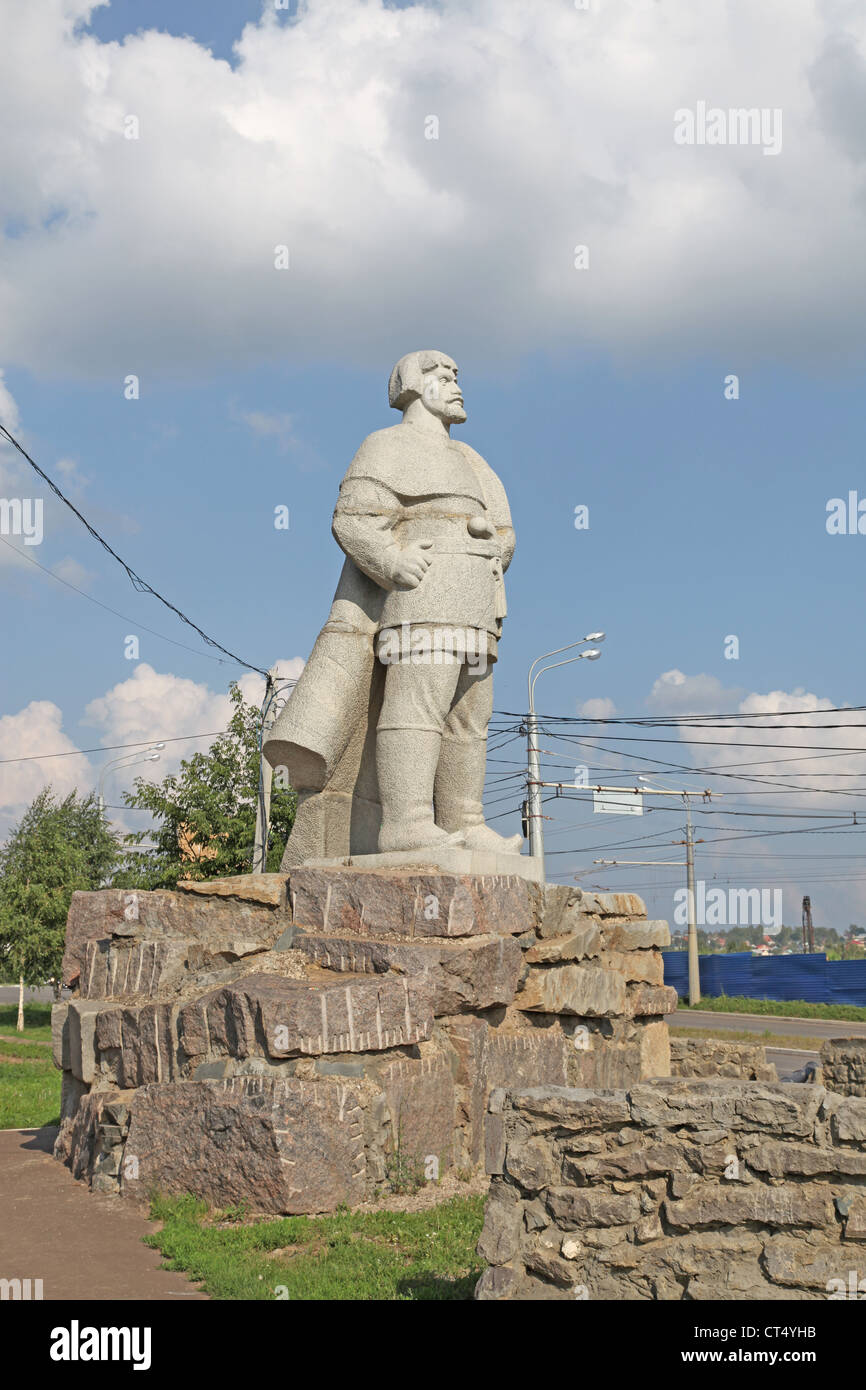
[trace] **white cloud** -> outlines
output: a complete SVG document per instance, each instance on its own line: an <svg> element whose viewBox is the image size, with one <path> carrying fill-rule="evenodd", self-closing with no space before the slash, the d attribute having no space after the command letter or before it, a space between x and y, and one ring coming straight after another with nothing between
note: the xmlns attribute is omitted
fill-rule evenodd
<svg viewBox="0 0 866 1390"><path fill-rule="evenodd" d="M675 668L662 674L654 683L646 702L649 709L654 713L684 714L689 713L728 713L734 711L737 703L744 693L742 688L727 688L714 676L706 674L688 676Z"/></svg>
<svg viewBox="0 0 866 1390"><path fill-rule="evenodd" d="M708 786L722 798L712 802L713 814L706 815L696 799L695 820L707 844L697 847L697 876L747 886L782 886L785 924L798 924L802 894L812 893L817 923L843 930L866 911L866 882L856 880L857 867L839 867L837 883L828 872L835 864L858 866L862 838L852 819L866 804L855 790L866 785L866 744L862 714L854 710L835 713L836 701L798 687L792 691L746 692L727 689L714 677L671 670L655 681L648 703L655 713L718 713L745 716L714 727L679 727L682 750L648 748L650 755L695 768L695 773L653 773L653 780L667 786ZM847 821L853 833L808 835L809 829L845 827ZM823 853L853 856L849 859L824 860ZM764 821L761 812L774 813ZM677 737L671 729L663 737Z"/></svg>
<svg viewBox="0 0 866 1390"><path fill-rule="evenodd" d="M597 697L588 699L578 706L578 714L590 719L612 718L616 713L616 705L610 697Z"/></svg>
<svg viewBox="0 0 866 1390"><path fill-rule="evenodd" d="M5 382L4 372L0 369L0 423L8 429L12 434L18 430L20 423L20 418L17 405ZM2 447L6 449L10 448L8 441L2 440Z"/></svg>
<svg viewBox="0 0 866 1390"><path fill-rule="evenodd" d="M51 701L33 701L20 712L0 718L0 840L47 783L61 796L76 788L82 793L96 789L101 772L113 759L129 757L129 762L107 772L104 785L106 802L113 807L119 804L122 790L131 788L137 775L156 781L177 770L181 761L196 751L206 751L213 739L183 737L195 734L218 735L226 726L232 710L229 694L212 691L209 686L139 663L128 677L88 704L83 724L99 730L98 737L79 741L106 744L105 756L83 754L46 760L42 754L72 752L79 745L62 730L63 712ZM246 700L260 707L264 694L264 677L249 671L238 682ZM280 682L297 678L305 665L301 658L282 658L273 664ZM147 745L166 742L157 762L142 762ZM116 827L129 828L124 816L113 809L109 815ZM141 750L116 746L141 742ZM31 759L7 762L3 759Z"/></svg>
<svg viewBox="0 0 866 1390"><path fill-rule="evenodd" d="M62 731L63 713L52 701L33 701L16 714L0 717L0 837L4 836L39 792L50 782L56 794L63 796L76 789L83 794L94 788L96 775L87 757L82 755L45 759L41 755L48 753L68 753L76 748L76 744ZM5 761L19 758L25 761Z"/></svg>
<svg viewBox="0 0 866 1390"><path fill-rule="evenodd" d="M294 431L293 417L286 413L269 413L257 411L242 412L240 418L256 436L275 439L281 452L286 452L296 443Z"/></svg>
<svg viewBox="0 0 866 1390"><path fill-rule="evenodd" d="M737 365L761 350L844 357L864 346L866 294L861 253L866 217L860 82L866 48L866 8L846 1L818 7L813 0L733 0L715 8L685 0L633 0L584 12L567 3L527 6L523 0L452 0L394 8L378 0L311 0L284 24L272 6L242 32L235 70L193 41L150 30L104 45L74 25L93 8L82 0L44 0L28 7L1 0L14 14L16 38L0 51L0 118L15 134L0 155L0 205L8 235L0 291L0 359L44 372L143 376L289 358L347 360L385 367L409 347L433 343L460 354L499 356L578 343L617 354L730 350ZM783 151L770 159L758 147L678 146L673 141L674 111L698 103L783 110ZM572 267L576 244L590 246L590 270ZM274 247L289 247L290 269L274 270ZM124 138L126 117L139 119L139 139Z"/></svg>
<svg viewBox="0 0 866 1390"><path fill-rule="evenodd" d="M88 570L78 561L74 557L66 556L52 566L52 571L59 578L81 590L87 590L95 577L94 573Z"/></svg>

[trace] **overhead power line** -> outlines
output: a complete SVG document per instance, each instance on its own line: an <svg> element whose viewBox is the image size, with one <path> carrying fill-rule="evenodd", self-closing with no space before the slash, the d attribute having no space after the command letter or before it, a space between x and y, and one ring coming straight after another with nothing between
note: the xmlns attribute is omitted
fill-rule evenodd
<svg viewBox="0 0 866 1390"><path fill-rule="evenodd" d="M843 706L817 710L807 710L752 712L642 716L629 717L623 716L567 716L538 714L538 719L554 723L573 724L615 724L645 727L674 727L678 726L715 727L714 721L778 718L783 719L807 716L813 718L845 713L850 714L866 712L866 706ZM864 727L864 724L845 724L823 725L806 724L796 727L811 728ZM494 711L501 718L524 719L525 714L506 711ZM769 726L742 724L738 726L765 729ZM793 726L780 724L780 729ZM717 726L724 729L725 723Z"/></svg>
<svg viewBox="0 0 866 1390"><path fill-rule="evenodd" d="M157 735L150 739L115 745L104 745L87 749L75 749L50 754L34 755L0 759L0 765L5 764L86 755L129 748L148 746L152 743L159 742L165 743L203 738L219 737L227 731L221 730L214 732L180 736L164 737Z"/></svg>
<svg viewBox="0 0 866 1390"><path fill-rule="evenodd" d="M154 636L190 652L223 665L227 664L222 658L202 652L156 631L141 623L139 619L133 619L117 611L44 566L1 536L0 540L23 559L34 565L51 578L108 612L128 623Z"/></svg>
<svg viewBox="0 0 866 1390"><path fill-rule="evenodd" d="M112 548L36 462L31 457L4 425L0 424L0 431L24 458L65 506L69 508L93 537L124 570L136 591L152 595L198 634L206 644L218 650L238 664L267 677L266 670L243 660L212 638L180 610L137 574Z"/></svg>

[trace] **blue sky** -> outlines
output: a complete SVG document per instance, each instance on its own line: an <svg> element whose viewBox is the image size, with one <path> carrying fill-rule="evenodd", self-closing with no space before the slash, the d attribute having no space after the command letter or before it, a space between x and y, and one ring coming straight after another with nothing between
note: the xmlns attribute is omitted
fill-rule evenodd
<svg viewBox="0 0 866 1390"><path fill-rule="evenodd" d="M0 342L7 424L124 559L212 636L256 666L305 658L326 614L342 558L328 528L340 478L364 435L398 419L385 402L392 361L413 347L440 347L458 360L469 418L458 434L483 454L506 484L518 539L496 686L497 710L524 710L526 668L536 655L601 627L605 656L544 675L536 703L549 714L617 714L737 712L750 697L778 711L863 703L864 665L858 603L866 538L826 534L826 502L866 485L862 462L862 266L850 254L863 208L860 170L848 151L847 69L826 69L834 38L859 55L864 24L843 6L826 34L795 4L784 53L774 53L757 21L733 3L716 74L701 76L708 54L682 6L671 7L695 70L672 100L668 69L678 34L664 32L647 48L646 113L708 98L785 107L787 144L777 160L755 150L687 151L689 173L678 171L651 120L622 132L610 106L631 54L647 46L647 6L605 17L613 93L584 91L570 121L571 82L555 69L565 10L502 63L491 9L481 3L451 14L451 38L467 27L465 54L444 77L440 10L319 1L285 32L251 5L112 3L70 31L57 0L36 39L77 92L66 117L78 143L71 174L49 141L61 115L26 107L20 122L46 177L13 164L3 202L3 275L14 322ZM151 598L139 594L72 516L47 503L44 544L20 550L126 616L117 618L0 548L7 658L0 687L0 757L183 735L219 728L227 682L237 676ZM717 849L698 862L699 877L785 888L785 922L798 922L800 895L811 890L817 923L847 926L866 910L852 832L750 841L729 860ZM552 871L563 880L622 840L653 833L659 845L634 857L674 858L657 826L679 824L673 813L614 819L581 803L551 808ZM728 783L725 807L824 812L857 805L861 752L784 765L784 770L841 774L818 799ZM731 748L727 729L714 748L611 742L590 764L622 781L643 755L703 768L775 754ZM541 79L559 94L561 172L545 168L544 121L521 100L506 112L497 74L506 69L523 99ZM677 871L634 869L585 876L608 887L640 884L653 913L670 918ZM29 764L0 784L3 823L15 820L51 764ZM781 757L788 742L866 748L859 730L773 734ZM399 17L410 24L380 73L362 55ZM141 107L142 140L113 144L92 132ZM442 111L442 139L412 146L398 122ZM800 188L803 169L828 182L822 221ZM810 823L713 818L713 824L760 832ZM4 495L27 496L17 462L5 453ZM584 760L551 740L547 772ZM269 258L285 236L293 268L281 280ZM591 270L574 270L571 249L584 236L591 246ZM74 762L81 783L94 784L102 758ZM809 124L809 100L823 117L824 151ZM140 664L124 658L126 635L140 636ZM496 22L514 30L521 7L505 6ZM289 532L273 528L276 505L290 507ZM140 376L140 399L123 398L128 373ZM589 529L575 530L574 508L589 507ZM738 636L739 660L725 660L725 637ZM739 376L739 400L724 398L728 374ZM467 133L449 145L449 111ZM482 115L468 128L473 83ZM749 47L750 93L738 76ZM141 623L196 651L148 635ZM402 81L407 102L386 104ZM242 55L231 49L249 22ZM227 84L219 60L235 63Z"/></svg>

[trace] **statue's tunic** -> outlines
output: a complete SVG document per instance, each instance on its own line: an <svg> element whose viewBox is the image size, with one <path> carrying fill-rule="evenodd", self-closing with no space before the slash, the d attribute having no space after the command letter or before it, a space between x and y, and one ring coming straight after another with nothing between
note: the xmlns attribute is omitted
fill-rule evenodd
<svg viewBox="0 0 866 1390"><path fill-rule="evenodd" d="M329 811L302 804L288 843L284 868L318 851L332 855L375 851L378 822L378 796L375 771L375 727L384 691L384 669L376 657L376 634L403 627L460 628L476 632L493 662L506 610L503 574L514 552L514 535L504 487L488 464L471 447L401 424L372 433L363 442L347 470L334 513L333 534L347 556L328 619L297 684L265 742L265 755L273 767L285 767L291 786ZM429 568L415 589L397 585L393 572L406 545L431 540ZM335 799L349 802L342 810Z"/></svg>
<svg viewBox="0 0 866 1390"><path fill-rule="evenodd" d="M503 573L513 554L514 537L504 488L488 464L470 447L443 437L441 441L406 424L370 434L357 452L342 483L333 521L334 537L359 569L386 591L377 626L379 630L399 627L404 623L475 630L489 635L492 659L506 609ZM397 586L392 572L402 550L418 541L432 542L429 568L417 587Z"/></svg>

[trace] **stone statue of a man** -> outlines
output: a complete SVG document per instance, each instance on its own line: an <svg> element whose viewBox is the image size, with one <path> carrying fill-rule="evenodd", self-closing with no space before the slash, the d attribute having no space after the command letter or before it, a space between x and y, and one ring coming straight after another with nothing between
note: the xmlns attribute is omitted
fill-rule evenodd
<svg viewBox="0 0 866 1390"><path fill-rule="evenodd" d="M506 611L503 575L511 560L515 538L504 488L485 460L469 446L450 438L451 426L467 419L454 360L439 351L414 351L401 359L390 374L389 404L403 412L402 422L366 437L343 479L333 518L332 532L347 557L330 615L295 690L265 742L265 754L299 792L298 814L283 862L285 868L314 858L396 851L432 851L449 844L482 851L519 853L523 837L502 838L485 824L482 806L488 725L492 711L492 669Z"/></svg>

